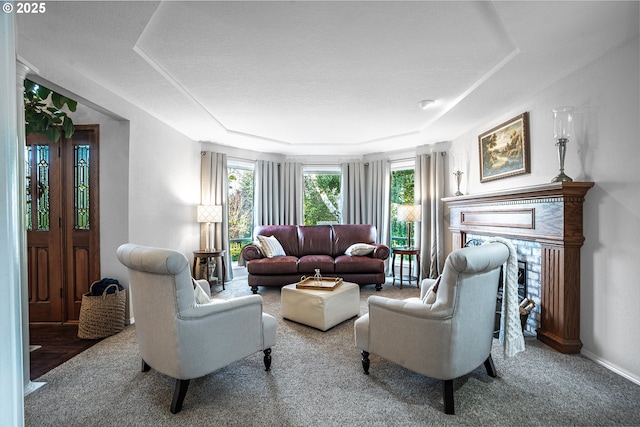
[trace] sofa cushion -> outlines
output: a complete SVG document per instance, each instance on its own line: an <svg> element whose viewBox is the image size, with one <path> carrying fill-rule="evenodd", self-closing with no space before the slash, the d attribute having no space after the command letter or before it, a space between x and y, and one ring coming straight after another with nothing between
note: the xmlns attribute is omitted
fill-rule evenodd
<svg viewBox="0 0 640 427"><path fill-rule="evenodd" d="M335 258L335 272L338 276L341 273L384 273L384 261L380 259L363 256L354 256L342 255Z"/></svg>
<svg viewBox="0 0 640 427"><path fill-rule="evenodd" d="M348 247L344 255L355 256L363 256L371 254L375 248L375 246L370 244L364 243L356 243Z"/></svg>
<svg viewBox="0 0 640 427"><path fill-rule="evenodd" d="M259 226L254 229L254 236L274 236L282 246L286 254L297 257L299 256L297 227L292 225L265 225L263 226Z"/></svg>
<svg viewBox="0 0 640 427"><path fill-rule="evenodd" d="M349 246L355 243L366 243L371 244L375 242L376 238L376 229L374 226L367 224L341 224L339 225L333 225L334 240L333 255L336 256L343 255Z"/></svg>
<svg viewBox="0 0 640 427"><path fill-rule="evenodd" d="M309 275L309 274L313 275L315 273L315 269L319 268L322 275L334 273L334 260L332 256L326 255L306 255L301 257L298 261L298 272L302 274Z"/></svg>
<svg viewBox="0 0 640 427"><path fill-rule="evenodd" d="M247 270L249 274L262 275L279 275L294 274L298 273L298 258L293 256L282 256L280 257L255 259L247 264Z"/></svg>
<svg viewBox="0 0 640 427"><path fill-rule="evenodd" d="M257 238L260 243L260 248L263 254L268 258L278 257L281 256L285 256L286 254L282 246L275 236L257 236Z"/></svg>
<svg viewBox="0 0 640 427"><path fill-rule="evenodd" d="M331 256L333 253L332 227L328 225L317 225L313 226L298 226L299 250L298 256L313 255L326 255Z"/></svg>

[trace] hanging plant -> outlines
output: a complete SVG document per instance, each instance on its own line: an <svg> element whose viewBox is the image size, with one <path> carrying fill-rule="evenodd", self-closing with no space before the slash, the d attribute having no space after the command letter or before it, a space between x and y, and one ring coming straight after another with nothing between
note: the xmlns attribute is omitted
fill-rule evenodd
<svg viewBox="0 0 640 427"><path fill-rule="evenodd" d="M54 142L58 140L63 133L65 138L70 138L74 132L74 125L72 119L61 109L66 105L69 111L76 112L77 102L25 78L24 102L25 106L25 126L26 136L32 133L39 134L44 134L50 142Z"/></svg>

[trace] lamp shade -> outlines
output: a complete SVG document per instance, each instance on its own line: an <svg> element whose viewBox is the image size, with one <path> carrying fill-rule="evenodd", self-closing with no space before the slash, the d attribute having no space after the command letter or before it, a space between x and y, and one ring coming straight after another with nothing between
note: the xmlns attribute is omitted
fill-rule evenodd
<svg viewBox="0 0 640 427"><path fill-rule="evenodd" d="M397 216L397 220L403 222L420 222L421 218L421 205L398 205Z"/></svg>
<svg viewBox="0 0 640 427"><path fill-rule="evenodd" d="M222 222L222 205L198 205L197 210L197 222L202 223L217 223Z"/></svg>

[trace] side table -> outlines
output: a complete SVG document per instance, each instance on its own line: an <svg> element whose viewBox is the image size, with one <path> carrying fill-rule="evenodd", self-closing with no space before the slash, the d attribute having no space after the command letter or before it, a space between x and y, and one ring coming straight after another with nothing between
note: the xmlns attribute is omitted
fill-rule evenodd
<svg viewBox="0 0 640 427"><path fill-rule="evenodd" d="M402 290L403 278L406 278L411 285L411 280L416 279L416 284L419 288L420 264L420 249L416 247L400 247L398 248L392 248L393 255L392 262L392 267L393 285L395 285L396 276L395 273L395 263L396 255L400 255L400 273L399 277L400 281L400 288ZM403 272L403 261L405 255L407 255L409 264L409 275L404 277ZM417 269L418 271L418 276L412 276L412 257L416 258Z"/></svg>
<svg viewBox="0 0 640 427"><path fill-rule="evenodd" d="M196 274L198 262L206 264L206 278L208 282L210 278L210 270L209 266L210 264L209 259L214 258L212 259L221 258L222 272L221 280L223 291L225 288L226 266L224 256L225 258L225 250L209 249L203 250L197 250L193 252L194 257L193 266L193 277L196 278ZM215 266L214 269L215 272Z"/></svg>

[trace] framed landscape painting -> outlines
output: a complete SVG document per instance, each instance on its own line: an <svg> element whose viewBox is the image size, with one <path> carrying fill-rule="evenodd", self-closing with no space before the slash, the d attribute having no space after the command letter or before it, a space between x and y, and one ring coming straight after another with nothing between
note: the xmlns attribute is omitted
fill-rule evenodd
<svg viewBox="0 0 640 427"><path fill-rule="evenodd" d="M526 112L503 123L479 136L480 168L480 183L522 174L530 173L529 134L528 113Z"/></svg>

